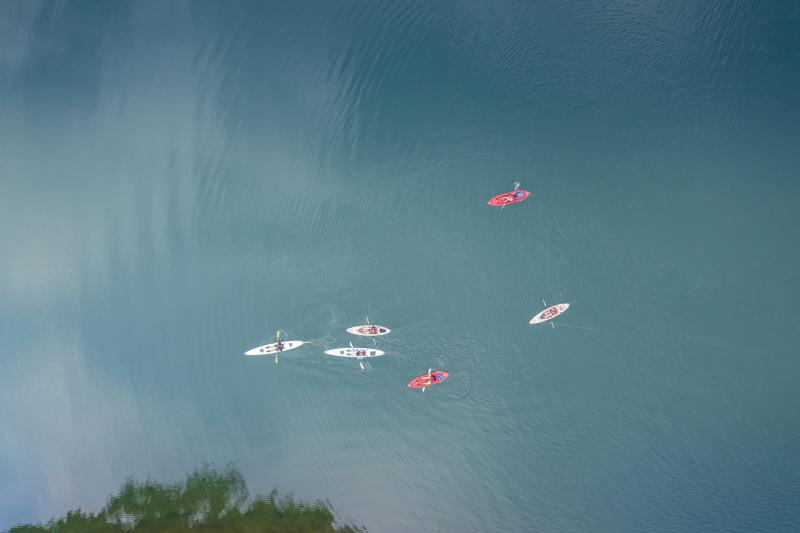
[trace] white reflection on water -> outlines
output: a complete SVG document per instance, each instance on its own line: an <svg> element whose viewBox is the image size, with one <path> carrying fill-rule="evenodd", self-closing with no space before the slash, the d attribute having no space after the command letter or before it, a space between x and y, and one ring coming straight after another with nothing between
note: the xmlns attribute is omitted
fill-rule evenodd
<svg viewBox="0 0 800 533"><path fill-rule="evenodd" d="M165 400L156 393L135 392L128 380L112 379L87 366L81 341L53 330L54 336L36 343L20 345L10 357L23 363L4 373L0 395L0 418L5 429L0 444L0 456L11 469L3 473L0 496L7 513L30 507L41 520L74 508L98 509L132 471L142 474L162 472L165 468L180 477L194 466L185 459L184 439L180 436L191 426L196 426L198 419L192 406L176 397L168 400L177 404L168 413L158 408L158 403ZM169 413L182 412L179 420ZM203 445L203 438L194 444Z"/></svg>

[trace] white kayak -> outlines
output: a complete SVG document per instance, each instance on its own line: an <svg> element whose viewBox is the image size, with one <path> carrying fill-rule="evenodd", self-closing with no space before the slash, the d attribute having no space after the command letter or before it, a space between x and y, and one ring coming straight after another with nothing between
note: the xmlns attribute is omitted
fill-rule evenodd
<svg viewBox="0 0 800 533"><path fill-rule="evenodd" d="M566 303L561 303L549 307L543 310L538 313L530 320L530 324L537 324L548 321L562 314L569 308L570 304Z"/></svg>
<svg viewBox="0 0 800 533"><path fill-rule="evenodd" d="M297 348L303 345L305 341L282 341L253 348L245 352L243 355L250 356L273 355Z"/></svg>
<svg viewBox="0 0 800 533"><path fill-rule="evenodd" d="M371 348L347 347L345 348L338 348L327 350L324 353L331 356L355 358L361 358L376 357L386 355L383 351Z"/></svg>
<svg viewBox="0 0 800 533"><path fill-rule="evenodd" d="M354 326L346 329L347 332L355 335L372 337L385 335L390 333L390 329L383 326L368 324L364 325Z"/></svg>

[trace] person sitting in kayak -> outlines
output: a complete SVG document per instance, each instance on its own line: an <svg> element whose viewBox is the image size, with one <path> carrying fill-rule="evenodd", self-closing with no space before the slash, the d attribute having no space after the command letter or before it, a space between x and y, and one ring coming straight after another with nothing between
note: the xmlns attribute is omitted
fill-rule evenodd
<svg viewBox="0 0 800 533"><path fill-rule="evenodd" d="M361 357L366 355L366 351L364 350L357 350L355 355Z"/></svg>
<svg viewBox="0 0 800 533"><path fill-rule="evenodd" d="M428 386L438 381L436 374L427 374L421 377L421 381L422 385L427 386Z"/></svg>
<svg viewBox="0 0 800 533"><path fill-rule="evenodd" d="M552 307L546 311L546 318L550 318L556 316L558 313L558 308L556 307Z"/></svg>
<svg viewBox="0 0 800 533"><path fill-rule="evenodd" d="M283 351L284 347L283 343L281 342L277 342L275 346L276 351Z"/></svg>

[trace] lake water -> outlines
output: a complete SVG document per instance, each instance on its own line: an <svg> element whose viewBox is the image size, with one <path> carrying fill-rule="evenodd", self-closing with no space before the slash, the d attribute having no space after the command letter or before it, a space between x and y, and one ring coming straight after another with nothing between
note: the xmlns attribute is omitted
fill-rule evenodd
<svg viewBox="0 0 800 533"><path fill-rule="evenodd" d="M378 531L737 532L800 530L800 313L798 306L800 259L800 6L795 2L516 1L290 2L42 2L0 2L0 528L51 517L72 508L99 509L127 476L175 481L203 463L239 465L252 492L293 491L297 498L330 500L338 517ZM375 344L389 353L360 370L356 361L323 356L321 351L357 340L343 330L368 319L394 330ZM243 357L244 350L270 341L278 327L310 344L274 360ZM485 203L518 180L533 197L501 211ZM430 367L449 370L450 380L423 393L405 385ZM527 324L544 302L572 304L554 326Z"/></svg>

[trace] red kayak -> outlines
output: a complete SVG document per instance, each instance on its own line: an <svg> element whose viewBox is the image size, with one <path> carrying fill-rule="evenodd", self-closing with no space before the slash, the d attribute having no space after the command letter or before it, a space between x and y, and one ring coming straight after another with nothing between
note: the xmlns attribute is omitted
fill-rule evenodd
<svg viewBox="0 0 800 533"><path fill-rule="evenodd" d="M523 190L519 190L511 191L495 196L486 203L491 206L497 206L501 207L507 205L521 202L528 198L531 194L529 191Z"/></svg>
<svg viewBox="0 0 800 533"><path fill-rule="evenodd" d="M419 388L425 388L445 381L449 376L448 372L441 370L430 371L413 379L408 383L408 387L416 389Z"/></svg>

